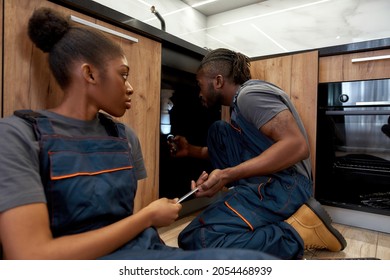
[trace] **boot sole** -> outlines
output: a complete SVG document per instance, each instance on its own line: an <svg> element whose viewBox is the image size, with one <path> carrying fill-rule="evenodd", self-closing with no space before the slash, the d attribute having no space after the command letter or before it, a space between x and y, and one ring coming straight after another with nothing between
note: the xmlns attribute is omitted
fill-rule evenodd
<svg viewBox="0 0 390 280"><path fill-rule="evenodd" d="M342 248L340 249L342 250L347 246L347 242L346 241L339 231L336 229L331 225L332 221L331 217L330 216L319 202L312 197L304 204L306 205L317 215L326 227L335 237L339 242L340 243Z"/></svg>

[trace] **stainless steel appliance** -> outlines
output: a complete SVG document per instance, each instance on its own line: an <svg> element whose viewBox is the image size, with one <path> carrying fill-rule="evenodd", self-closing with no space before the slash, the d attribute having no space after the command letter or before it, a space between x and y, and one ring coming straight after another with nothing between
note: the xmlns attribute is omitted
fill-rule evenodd
<svg viewBox="0 0 390 280"><path fill-rule="evenodd" d="M350 210L341 219L348 224L348 215L357 214L355 225L385 231L390 231L390 79L319 84L317 138L316 183L315 196L322 203L331 207L341 208ZM366 225L364 220L379 218L385 218L380 219L373 225ZM362 212L369 216L362 217ZM384 221L386 225L381 225Z"/></svg>

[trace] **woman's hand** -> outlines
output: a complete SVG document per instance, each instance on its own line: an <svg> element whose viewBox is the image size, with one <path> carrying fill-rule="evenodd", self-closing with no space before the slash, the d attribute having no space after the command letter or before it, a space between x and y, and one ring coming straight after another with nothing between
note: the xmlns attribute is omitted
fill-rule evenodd
<svg viewBox="0 0 390 280"><path fill-rule="evenodd" d="M158 227L168 226L174 222L178 217L179 212L183 205L176 203L178 199L173 199L161 198L150 203L148 206L140 211L148 211L151 219L151 226Z"/></svg>

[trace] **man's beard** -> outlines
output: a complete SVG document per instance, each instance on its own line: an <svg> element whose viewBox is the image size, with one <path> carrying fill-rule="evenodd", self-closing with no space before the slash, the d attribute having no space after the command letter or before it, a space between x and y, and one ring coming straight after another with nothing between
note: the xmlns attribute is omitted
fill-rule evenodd
<svg viewBox="0 0 390 280"><path fill-rule="evenodd" d="M208 90L207 99L202 100L202 105L207 108L210 109L212 109L218 106L220 106L221 102L221 98L222 98L220 94L218 94L218 92L214 90L213 85L211 82L208 86Z"/></svg>

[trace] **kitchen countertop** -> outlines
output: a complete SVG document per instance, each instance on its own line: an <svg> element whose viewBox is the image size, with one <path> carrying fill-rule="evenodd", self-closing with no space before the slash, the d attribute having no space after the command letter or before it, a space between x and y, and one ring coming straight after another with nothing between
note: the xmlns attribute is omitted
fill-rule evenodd
<svg viewBox="0 0 390 280"><path fill-rule="evenodd" d="M353 43L335 46L322 48L319 49L319 56L327 56L347 53L354 52L366 51L383 49L388 48L390 47L390 38L385 38L381 39L373 40L368 41Z"/></svg>
<svg viewBox="0 0 390 280"><path fill-rule="evenodd" d="M138 20L119 12L100 4L90 0L48 0L50 1L88 15L125 29L152 39L161 42L163 47L195 58L200 60L207 52L207 50L166 32L144 23ZM390 38L379 39L367 41L327 47L317 49L320 57L347 53L382 49L390 47ZM281 53L268 56L262 56L261 58L283 55ZM303 50L307 52L311 50ZM283 53L287 55L291 53ZM290 54L297 53L298 52L294 52Z"/></svg>

